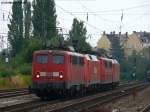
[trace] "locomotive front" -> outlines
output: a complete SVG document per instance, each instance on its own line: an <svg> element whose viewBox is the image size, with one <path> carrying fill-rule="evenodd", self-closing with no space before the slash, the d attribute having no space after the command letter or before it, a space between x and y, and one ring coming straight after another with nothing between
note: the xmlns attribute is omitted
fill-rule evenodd
<svg viewBox="0 0 150 112"><path fill-rule="evenodd" d="M59 51L47 50L40 50L42 51L38 51L34 52L33 56L32 67L32 91L38 96L42 98L42 97L55 95L64 91L62 90L65 90L65 81L67 77L66 78L65 72L65 68L66 64L65 59L65 53Z"/></svg>

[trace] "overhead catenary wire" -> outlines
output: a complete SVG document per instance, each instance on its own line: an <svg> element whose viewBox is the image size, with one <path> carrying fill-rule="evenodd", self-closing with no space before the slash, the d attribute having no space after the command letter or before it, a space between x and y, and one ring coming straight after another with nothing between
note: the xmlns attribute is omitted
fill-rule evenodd
<svg viewBox="0 0 150 112"><path fill-rule="evenodd" d="M67 10L58 5L55 6L67 13L75 18L77 18L76 16ZM83 22L87 24L89 26L99 31L101 31L101 29L87 22L82 20ZM81 20L82 19L78 18L79 19Z"/></svg>
<svg viewBox="0 0 150 112"><path fill-rule="evenodd" d="M73 14L69 13L69 11L68 11L57 5L59 8L66 12L67 12L71 15L75 17L76 19L77 17ZM95 26L91 24L87 23L89 26L99 30L101 30ZM0 9L2 11L7 12L10 16L11 13L10 12L6 10ZM85 21L84 21L85 23L87 22Z"/></svg>
<svg viewBox="0 0 150 112"><path fill-rule="evenodd" d="M109 14L116 15L121 15L117 12L121 12L119 11L123 9L110 9L112 10L107 10L93 11L88 11L88 15L93 15L97 16L102 13L108 15L106 14L111 15ZM132 7L123 8L124 12L129 10L136 9L144 7L150 6L150 4L148 3L145 4L132 6ZM80 14L84 14L87 15L87 11L84 12L74 12L66 11L68 12L64 11L66 13L73 16L74 14L74 17L78 17L75 15L78 15L78 13ZM91 24L90 24L85 21L83 21L87 24L89 24L87 25L93 28L94 29L99 30L101 29L96 26ZM141 15L145 16L147 14L141 13L132 13L134 14L130 13L130 15ZM10 14L10 12L6 10L0 9L2 11L4 11ZM124 14L127 15L127 13ZM110 21L111 23L111 20Z"/></svg>
<svg viewBox="0 0 150 112"><path fill-rule="evenodd" d="M100 11L88 11L89 14L97 14L98 15L98 13L107 13L107 12L120 12L120 10L123 10L126 11L126 10L137 9L137 8L141 8L141 7L147 7L147 6L150 6L150 3L147 3L148 4L136 5L137 6L127 7L127 8L121 8L121 9L100 10ZM73 14L74 13L75 14L75 13L80 13L81 15L82 13L84 14L88 12L78 11L78 12L70 12L71 13ZM6 10L0 9L1 11L7 12L7 13L10 13L9 11ZM81 3L80 0L79 1ZM69 0L68 0L69 1ZM68 11L69 12L69 11Z"/></svg>
<svg viewBox="0 0 150 112"><path fill-rule="evenodd" d="M101 31L101 29L93 25L86 22L86 21L82 21L84 22L89 26L99 31ZM59 7L61 9L65 12L67 12L71 15L75 17L76 19L77 17L73 14L69 13L70 12L57 5L57 7ZM11 14L10 11L4 10L5 9L0 9L0 11L6 12L10 15ZM2 21L9 21L9 17L7 20L6 19L4 20L0 20ZM81 19L80 18L80 20L81 20ZM67 28L67 30L68 30L68 29ZM6 34L7 34L7 33L6 32Z"/></svg>
<svg viewBox="0 0 150 112"><path fill-rule="evenodd" d="M113 20L106 19L99 15L97 15L94 13L93 13L96 18L99 18L97 19L101 22L100 20L102 20L106 22L108 22L110 23L104 26L106 27L110 27L109 28L113 26L109 24L112 24L115 22L118 23L118 21L111 21ZM83 4L81 4L83 3L79 1L80 5L87 10L89 11L87 12L91 11L89 12L94 12L89 8L88 8Z"/></svg>
<svg viewBox="0 0 150 112"><path fill-rule="evenodd" d="M93 12L90 8L88 8L83 4L81 4L83 3L79 1L79 2L83 8L84 6L84 8L89 11L87 11L89 15L90 13L94 15L96 17L104 21L112 23L113 22L117 22L119 21L115 21L103 18L102 16L98 15L95 13L94 14L94 10Z"/></svg>
<svg viewBox="0 0 150 112"><path fill-rule="evenodd" d="M88 39L89 37L90 36L100 36L102 34L98 31L100 30L97 31L100 33L88 33ZM66 31L68 34L70 30L70 28L66 28L62 27L62 29ZM60 17L57 17L63 20L66 20L72 22L72 19L68 19Z"/></svg>
<svg viewBox="0 0 150 112"><path fill-rule="evenodd" d="M138 5L130 7L118 9L102 10L98 11L89 11L88 13L90 14L91 13L97 14L100 13L107 13L110 12L108 13L113 12L120 12L120 10L124 10L125 11L133 9L141 8L142 7L146 7L150 6L150 3L145 4L139 5ZM86 13L87 13L87 12L79 11L77 12L70 12L75 14L76 13L81 13L79 14Z"/></svg>

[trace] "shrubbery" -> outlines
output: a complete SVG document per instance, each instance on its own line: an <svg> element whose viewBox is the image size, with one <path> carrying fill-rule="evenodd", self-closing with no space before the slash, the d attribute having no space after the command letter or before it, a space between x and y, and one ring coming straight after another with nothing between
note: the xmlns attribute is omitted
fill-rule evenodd
<svg viewBox="0 0 150 112"><path fill-rule="evenodd" d="M22 64L22 65L18 67L18 70L20 74L27 75L31 75L31 73L32 67L31 69L31 64Z"/></svg>
<svg viewBox="0 0 150 112"><path fill-rule="evenodd" d="M0 77L7 77L12 76L17 74L14 70L10 69L4 69L6 70L1 70L0 73Z"/></svg>
<svg viewBox="0 0 150 112"><path fill-rule="evenodd" d="M142 55L138 54L135 54L130 56L126 59L124 59L124 61L120 63L121 65L121 79L133 80L132 74L133 76L134 72L135 74L134 80L145 80L146 78L146 74L148 70L149 69L150 69L148 66L149 66L149 60L145 59Z"/></svg>
<svg viewBox="0 0 150 112"><path fill-rule="evenodd" d="M8 63L4 62L4 59L1 59L0 64L0 77L4 77L21 74L24 75L31 75L32 67L31 69L32 55L35 50L38 50L42 48L42 42L38 39L40 38L30 38L30 41L26 41L26 45L29 45L27 46L28 47L24 46L25 49L21 52L20 53L15 55L15 56L10 58Z"/></svg>
<svg viewBox="0 0 150 112"><path fill-rule="evenodd" d="M16 75L20 74L25 75L31 75L31 69L32 71L31 64L27 64L27 63L20 64L20 62L12 60L12 62L10 63L1 63L0 66L0 77L7 77Z"/></svg>
<svg viewBox="0 0 150 112"><path fill-rule="evenodd" d="M5 61L1 60L0 61L0 77L6 77L14 75L16 75L16 72L11 68L9 64L3 62Z"/></svg>

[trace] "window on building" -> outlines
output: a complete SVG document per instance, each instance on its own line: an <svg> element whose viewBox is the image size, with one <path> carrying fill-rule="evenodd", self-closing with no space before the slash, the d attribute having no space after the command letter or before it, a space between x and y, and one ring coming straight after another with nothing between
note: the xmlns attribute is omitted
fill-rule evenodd
<svg viewBox="0 0 150 112"><path fill-rule="evenodd" d="M136 44L132 43L134 44L131 44L131 48L132 50L136 49Z"/></svg>

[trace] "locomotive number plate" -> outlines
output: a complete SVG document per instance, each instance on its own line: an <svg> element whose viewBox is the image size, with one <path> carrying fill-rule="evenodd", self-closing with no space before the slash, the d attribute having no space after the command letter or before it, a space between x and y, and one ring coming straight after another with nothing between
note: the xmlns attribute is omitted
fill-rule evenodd
<svg viewBox="0 0 150 112"><path fill-rule="evenodd" d="M46 76L46 72L40 72L40 76Z"/></svg>
<svg viewBox="0 0 150 112"><path fill-rule="evenodd" d="M53 72L53 76L59 76L59 72Z"/></svg>

